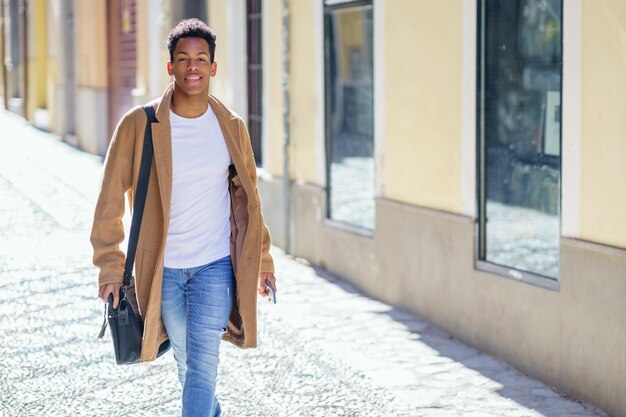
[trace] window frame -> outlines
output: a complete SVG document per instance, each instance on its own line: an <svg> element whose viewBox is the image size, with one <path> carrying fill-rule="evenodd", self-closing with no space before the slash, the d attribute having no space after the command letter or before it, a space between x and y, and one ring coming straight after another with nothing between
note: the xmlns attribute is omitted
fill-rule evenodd
<svg viewBox="0 0 626 417"><path fill-rule="evenodd" d="M556 291L560 291L561 259L559 259L559 272L557 278L493 262L486 259L486 203L485 132L485 66L486 26L483 26L486 16L486 0L476 0L477 13L476 50L476 193L477 214L475 229L475 249L474 266L476 270L500 276L546 289ZM561 49L560 82L560 110L559 141L560 150L558 158L559 166L558 212L559 220L559 241L563 238L562 231L563 157L563 119L564 109L563 92L565 20L565 0L560 0L561 8ZM559 242L559 258L562 254Z"/></svg>
<svg viewBox="0 0 626 417"><path fill-rule="evenodd" d="M325 54L326 50L327 35L326 18L327 13L349 8L368 6L371 7L373 21L375 18L375 9L374 0L323 0L321 5L322 11L322 43L323 61L322 65L323 73L323 81L322 85L323 91L323 120L324 144L325 208L324 224L328 225L340 230L368 238L373 238L375 229L375 221L376 181L376 133L375 129L376 125L375 70L376 64L374 42L371 43L373 60L372 71L372 107L373 117L372 121L373 125L372 130L372 158L375 164L374 179L375 192L373 197L374 203L374 223L371 228L365 227L352 223L336 219L331 217L331 197L332 187L331 183L332 147L332 124L330 123L329 108L326 104L328 87L330 81L326 70L328 61Z"/></svg>
<svg viewBox="0 0 626 417"><path fill-rule="evenodd" d="M335 10L343 8L365 6L371 5L373 9L373 4L374 0L324 0L322 5L325 13L328 10Z"/></svg>

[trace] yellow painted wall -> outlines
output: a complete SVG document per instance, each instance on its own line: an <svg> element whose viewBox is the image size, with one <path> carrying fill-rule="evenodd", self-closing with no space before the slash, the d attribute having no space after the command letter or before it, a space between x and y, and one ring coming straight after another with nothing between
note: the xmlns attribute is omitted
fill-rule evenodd
<svg viewBox="0 0 626 417"><path fill-rule="evenodd" d="M161 1L158 12L163 18L153 23L155 12L152 8L153 4L150 0L136 0L136 86L133 92L133 104L142 104L160 96L170 84L172 79L167 73L167 63L169 59L169 53L167 47L167 37L172 27L171 1ZM156 53L156 56L151 55Z"/></svg>
<svg viewBox="0 0 626 417"><path fill-rule="evenodd" d="M209 22L208 23L216 35L216 45L215 60L218 65L216 77L212 78L210 84L210 92L223 101L227 106L231 106L230 99L230 89L229 84L231 83L229 59L230 46L228 37L229 31L229 21L228 4L229 0L213 0L208 3Z"/></svg>
<svg viewBox="0 0 626 417"><path fill-rule="evenodd" d="M267 52L268 62L263 62L263 71L267 73L268 85L263 86L268 104L263 123L267 123L267 137L262 139L269 145L265 148L269 151L263 167L275 176L283 176L283 143L284 135L282 77L283 70L282 61L283 36L282 31L282 2L271 0L267 2L270 7L262 12L266 14L268 21L268 27L266 32L269 38L265 44L270 46Z"/></svg>
<svg viewBox="0 0 626 417"><path fill-rule="evenodd" d="M159 85L158 94L164 92L169 85L173 82L173 77L169 76L167 72L167 63L170 60L169 51L167 47L167 40L169 33L177 22L173 22L173 19L171 9L171 2L166 0L162 0L160 4L162 12L164 17L162 21L160 21L160 30L161 36L158 41L159 41L161 46L160 50ZM215 2L210 0L209 4Z"/></svg>
<svg viewBox="0 0 626 417"><path fill-rule="evenodd" d="M463 0L394 0L385 2L385 24L384 55L375 59L383 59L385 63L385 73L384 78L386 97L375 97L375 100L386 100L386 111L383 170L382 175L384 197L407 203L460 213L462 196L461 185L462 26Z"/></svg>
<svg viewBox="0 0 626 417"><path fill-rule="evenodd" d="M58 112L63 110L57 108L55 104L56 100L56 88L59 83L59 64L56 56L48 58L47 65L48 70L46 76L47 101L48 101L47 105L49 121L49 130L53 132L57 131L56 121Z"/></svg>
<svg viewBox="0 0 626 417"><path fill-rule="evenodd" d="M173 76L169 76L167 70L167 63L170 59L169 51L166 46L160 51L160 55L162 64L161 68L159 81L160 83L160 92L164 92L167 88L174 80ZM167 36L164 37L166 43Z"/></svg>
<svg viewBox="0 0 626 417"><path fill-rule="evenodd" d="M315 50L322 43L316 42L315 35L320 32L316 29L316 7L323 7L319 0L290 0L290 68L289 81L291 118L290 119L290 176L295 179L309 183L318 183L317 168L316 139L316 123L324 114L318 114L317 105L319 97L315 85L317 66Z"/></svg>
<svg viewBox="0 0 626 417"><path fill-rule="evenodd" d="M47 108L47 75L48 71L47 64L47 9L46 0L32 0L28 3L29 19L28 33L29 41L29 50L27 72L28 70L28 78L27 119L33 120L35 108Z"/></svg>
<svg viewBox="0 0 626 417"><path fill-rule="evenodd" d="M47 55L47 72L46 76L49 119L50 123L48 128L52 132L59 133L58 119L59 119L58 113L62 111L57 105L58 100L57 95L57 87L60 82L59 69L60 65L59 62L60 34L61 30L60 25L60 7L59 0L49 0L47 4L47 29L46 33L48 45Z"/></svg>
<svg viewBox="0 0 626 417"><path fill-rule="evenodd" d="M626 224L623 220L626 210L626 136L626 0L585 0L583 4L582 16L581 81L581 187L580 234L583 239L626 248Z"/></svg>
<svg viewBox="0 0 626 417"><path fill-rule="evenodd" d="M136 73L136 89L144 94L146 94L149 87L150 78L149 57L148 55L149 51L148 44L150 41L149 25L148 18L149 20L148 10L149 6L147 0L137 0L136 5Z"/></svg>
<svg viewBox="0 0 626 417"><path fill-rule="evenodd" d="M78 87L89 87L102 89L107 88L108 83L107 70L108 66L116 64L107 61L107 53L106 4L105 0L93 0L88 2L80 1L75 2L76 41L77 83Z"/></svg>

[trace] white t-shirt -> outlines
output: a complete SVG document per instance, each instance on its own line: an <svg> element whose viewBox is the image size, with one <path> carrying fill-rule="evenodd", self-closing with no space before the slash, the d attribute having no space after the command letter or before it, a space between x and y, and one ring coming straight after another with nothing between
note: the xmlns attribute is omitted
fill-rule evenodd
<svg viewBox="0 0 626 417"><path fill-rule="evenodd" d="M173 178L170 220L164 256L164 266L171 268L190 268L200 266L222 258L230 254L230 196L228 188L228 168L231 163L231 158L216 117L209 105L207 111L197 118L183 118L170 111L172 147Z"/></svg>

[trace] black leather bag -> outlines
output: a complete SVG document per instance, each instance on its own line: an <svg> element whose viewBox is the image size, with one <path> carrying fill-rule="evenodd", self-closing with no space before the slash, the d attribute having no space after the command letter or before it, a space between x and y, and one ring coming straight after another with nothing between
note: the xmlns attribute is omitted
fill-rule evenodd
<svg viewBox="0 0 626 417"><path fill-rule="evenodd" d="M113 308L113 294L109 294L107 306L105 304L104 321L98 338L104 337L108 321L113 341L117 365L136 363L140 362L143 333L143 322L140 316L135 292L134 279L132 274L138 239L146 198L153 156L153 146L151 130L151 123L157 121L152 106L142 106L147 116L147 123L145 132L142 156L134 206L123 280L119 293L119 303L117 308ZM159 348L157 355L159 357L170 349L170 343L167 339Z"/></svg>
<svg viewBox="0 0 626 417"><path fill-rule="evenodd" d="M127 290L121 286L120 291L120 298L118 308L113 308L113 294L109 294L108 303L105 309L107 316L105 319L104 328L105 330L107 320L111 331L117 365L130 364L139 362L141 353L143 330L143 323L140 317L133 309L127 297Z"/></svg>

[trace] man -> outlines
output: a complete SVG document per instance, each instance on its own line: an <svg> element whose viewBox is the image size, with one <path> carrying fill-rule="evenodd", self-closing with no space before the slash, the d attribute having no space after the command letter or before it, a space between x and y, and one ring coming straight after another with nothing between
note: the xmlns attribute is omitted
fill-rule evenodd
<svg viewBox="0 0 626 417"><path fill-rule="evenodd" d="M155 360L159 345L169 337L178 367L178 376L183 389L182 413L186 416L220 416L222 411L214 393L221 338L241 348L256 347L256 292L267 297L266 278L275 289L273 260L269 253L270 237L262 217L256 181L256 169L248 132L242 120L208 92L210 79L216 75L217 65L214 59L216 37L204 23L197 19L187 19L180 22L169 34L168 46L170 57L166 71L175 79L161 98L151 103L155 108L157 121L151 125L154 145L154 158L135 262L135 281L138 304L144 323L141 362ZM147 118L141 106L127 113L118 124L107 154L91 237L94 253L94 264L100 268L99 296L104 302L112 292L116 308L126 255L118 248L124 237L122 222L125 193L133 201L136 187Z"/></svg>

